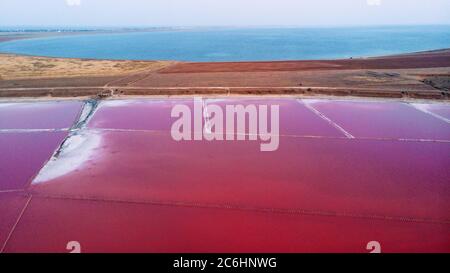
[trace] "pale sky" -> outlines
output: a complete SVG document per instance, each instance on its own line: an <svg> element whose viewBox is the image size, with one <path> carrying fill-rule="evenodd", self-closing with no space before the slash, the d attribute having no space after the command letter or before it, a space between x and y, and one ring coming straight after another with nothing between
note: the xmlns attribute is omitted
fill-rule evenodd
<svg viewBox="0 0 450 273"><path fill-rule="evenodd" d="M354 25L397 25L420 24L450 24L450 0L0 0L0 26L15 26L19 25L36 26L331 26Z"/></svg>

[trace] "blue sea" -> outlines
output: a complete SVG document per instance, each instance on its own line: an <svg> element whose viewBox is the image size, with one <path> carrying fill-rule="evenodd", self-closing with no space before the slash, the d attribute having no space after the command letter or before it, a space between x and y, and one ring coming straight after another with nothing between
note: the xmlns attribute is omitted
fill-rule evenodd
<svg viewBox="0 0 450 273"><path fill-rule="evenodd" d="M392 26L388 27L358 27L336 28L246 28L171 30L159 31L73 35L12 41L0 43L0 52L35 55L42 56L106 59L153 60L207 61L255 61L278 60L328 59L377 56L446 48L450 48L450 26Z"/></svg>

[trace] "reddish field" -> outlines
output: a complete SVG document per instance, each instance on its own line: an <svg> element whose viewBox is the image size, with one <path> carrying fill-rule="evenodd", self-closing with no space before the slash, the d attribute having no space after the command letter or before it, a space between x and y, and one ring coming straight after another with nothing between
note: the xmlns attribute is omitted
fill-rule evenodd
<svg viewBox="0 0 450 273"><path fill-rule="evenodd" d="M66 245L69 241L79 241L83 252L367 252L366 245L369 241L380 241L383 252L450 252L450 191L448 161L450 150L450 106L446 103L410 103L394 101L341 100L278 98L231 98L203 99L205 105L215 104L223 107L228 104L280 105L280 132L279 149L273 152L259 152L260 141L174 141L169 133L173 120L169 115L175 103L193 108L193 99L102 100L86 125L70 131L81 110L81 102L47 102L0 104L0 150L0 250L6 252L67 252Z"/></svg>
<svg viewBox="0 0 450 273"><path fill-rule="evenodd" d="M283 61L261 62L223 62L201 63L182 63L163 69L161 73L197 73L206 72L210 73L215 72L250 72L273 71L304 71L327 70L343 70L376 69L391 69L449 67L450 65L450 50L441 50L433 52L425 52L412 54L375 58L363 58L342 60L306 61Z"/></svg>
<svg viewBox="0 0 450 273"><path fill-rule="evenodd" d="M309 95L319 94L326 95L349 95L363 97L412 98L448 100L450 96L448 91L450 87L450 50L444 50L375 58L363 58L336 60L285 61L271 62L238 62L196 63L170 62L162 69L150 69L129 74L94 76L80 76L74 72L63 77L37 70L32 72L41 75L39 79L0 79L0 97L62 97L140 95L221 95L226 94L239 95L246 94L259 95L263 94L274 95L286 94ZM21 61L10 59L13 65ZM64 63L65 59L57 59L58 63ZM15 73L15 68L10 70Z"/></svg>

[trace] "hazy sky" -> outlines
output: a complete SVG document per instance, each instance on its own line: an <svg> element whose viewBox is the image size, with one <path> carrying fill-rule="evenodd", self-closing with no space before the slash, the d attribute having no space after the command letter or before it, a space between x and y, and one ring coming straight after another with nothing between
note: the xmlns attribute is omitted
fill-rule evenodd
<svg viewBox="0 0 450 273"><path fill-rule="evenodd" d="M23 25L48 26L209 26L270 25L303 26L326 25L334 26L339 25L374 25L397 24L450 24L450 0L0 0L0 26Z"/></svg>

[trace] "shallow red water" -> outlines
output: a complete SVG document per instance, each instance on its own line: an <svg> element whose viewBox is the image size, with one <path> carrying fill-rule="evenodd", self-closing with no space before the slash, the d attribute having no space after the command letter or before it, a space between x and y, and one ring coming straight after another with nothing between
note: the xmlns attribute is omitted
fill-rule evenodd
<svg viewBox="0 0 450 273"><path fill-rule="evenodd" d="M418 107L429 111L440 116L450 120L450 109L449 105L445 104L439 104L437 103L429 104L420 103L415 105Z"/></svg>
<svg viewBox="0 0 450 273"><path fill-rule="evenodd" d="M221 107L225 111L227 105L235 106L240 105L246 106L255 105L258 110L260 106L267 105L270 114L270 107L274 105L279 106L279 126L281 135L313 136L338 137L345 137L342 133L331 126L325 121L305 107L302 103L294 99L252 99L207 99L206 102L207 105L213 104Z"/></svg>
<svg viewBox="0 0 450 273"><path fill-rule="evenodd" d="M11 233L5 252L67 252L66 245L69 241L79 241L84 252L368 252L365 248L369 241L380 241L383 252L450 252L450 171L448 167L450 151L449 125L443 117L449 106L417 108L398 102L332 101L305 100L308 105L321 112L323 116L294 99L231 99L224 100L205 99L205 104L280 105L280 134L279 149L273 152L260 152L261 141L174 141L169 131L174 120L170 117L171 107L180 102L193 109L193 100L103 101L86 128L73 133L56 159L49 162L39 171L65 136L63 132L0 132L0 243ZM19 188L22 192L5 194L1 191ZM347 138L343 131L351 133L355 138ZM24 210L28 195L33 197ZM37 174L30 187L28 181Z"/></svg>
<svg viewBox="0 0 450 273"><path fill-rule="evenodd" d="M0 220L1 218L0 225L0 252L3 247L9 235L20 215L27 201L27 197L24 196L18 193L0 193Z"/></svg>
<svg viewBox="0 0 450 273"><path fill-rule="evenodd" d="M450 140L450 128L449 124L430 115L422 112L404 103L396 102L371 102L349 101L305 100L305 102L311 105L339 125L344 128L351 134L356 137L393 138L431 139L436 140Z"/></svg>
<svg viewBox="0 0 450 273"><path fill-rule="evenodd" d="M450 241L448 234L448 225L361 219L348 217L332 217L269 213L223 209L216 209L162 206L113 202L85 201L33 198L16 229L6 248L6 252L68 252L65 245L70 241L79 241L82 252L272 252L368 252L365 247L369 241L379 240L383 252L448 252Z"/></svg>
<svg viewBox="0 0 450 273"><path fill-rule="evenodd" d="M0 103L0 129L55 129L70 128L79 114L82 106L82 102L76 101L62 101L60 102L43 102L35 103L37 102L23 103Z"/></svg>
<svg viewBox="0 0 450 273"><path fill-rule="evenodd" d="M168 100L149 99L145 100L119 100L102 102L95 114L89 123L89 128L127 129L142 130L160 130L171 131L172 122L176 119L171 118L172 107L179 104L186 105L192 109L193 107L193 100L174 99Z"/></svg>
<svg viewBox="0 0 450 273"><path fill-rule="evenodd" d="M67 132L41 132L15 133L10 132L6 133L0 133L0 191L18 189L23 189L31 183L31 179L35 176L58 147L63 140L67 136Z"/></svg>
<svg viewBox="0 0 450 273"><path fill-rule="evenodd" d="M92 119L89 124L89 128L118 129L155 130L170 131L173 123L178 118L171 118L171 113L172 107L179 104L188 106L190 108L192 121L194 120L194 104L193 100L173 99L175 100L153 100L131 101L111 101L103 102ZM270 106L275 105L279 106L280 119L279 123L280 129L279 133L283 135L324 136L332 136L336 137L345 136L340 132L332 127L325 121L313 113L295 99L207 99L203 99L205 105L218 105L224 111L224 118L227 105L244 105L242 106L254 105L258 107L262 105ZM225 127L222 132L226 131Z"/></svg>
<svg viewBox="0 0 450 273"><path fill-rule="evenodd" d="M103 132L94 136L87 134L87 138L100 138L95 154L77 169L66 175L32 184L33 193L104 199L153 202L177 202L228 205L250 207L313 210L372 215L430 218L450 220L450 185L448 181L450 171L447 167L450 145L446 143L428 143L333 139L310 139L285 137L280 140L280 148L277 152L261 153L257 142L200 142L196 141L174 142L170 136L136 132ZM409 206L418 202L420 206Z"/></svg>

